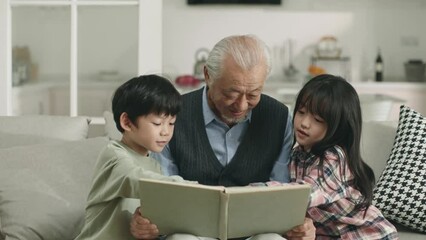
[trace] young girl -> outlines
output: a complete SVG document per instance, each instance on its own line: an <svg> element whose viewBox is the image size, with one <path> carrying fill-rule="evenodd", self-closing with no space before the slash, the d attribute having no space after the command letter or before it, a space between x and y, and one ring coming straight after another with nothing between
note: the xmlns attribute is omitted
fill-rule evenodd
<svg viewBox="0 0 426 240"><path fill-rule="evenodd" d="M301 90L296 101L293 118L296 145L291 156L290 170L291 182L304 181L312 185L311 197L306 216L313 219L316 230L317 239L398 239L395 227L385 219L379 210L371 204L375 179L373 171L362 159L360 155L360 145L362 118L359 98L354 88L342 78L326 74L313 77Z"/></svg>

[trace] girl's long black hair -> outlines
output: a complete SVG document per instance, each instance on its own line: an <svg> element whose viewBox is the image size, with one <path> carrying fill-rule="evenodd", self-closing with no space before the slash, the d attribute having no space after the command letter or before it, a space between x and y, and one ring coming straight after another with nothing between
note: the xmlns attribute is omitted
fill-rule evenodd
<svg viewBox="0 0 426 240"><path fill-rule="evenodd" d="M362 125L362 116L359 98L357 93L350 83L340 77L327 74L323 74L315 77L308 81L299 93L296 102L293 116L295 116L298 110L303 107L313 114L320 116L326 122L328 127L325 137L311 148L311 153L320 156L320 167L323 167L324 154L326 150L332 148L336 145L342 147L348 159L347 164L354 177L353 181L353 185L365 197L357 207L363 209L367 208L371 205L375 180L374 173L370 167L363 161L360 152L360 144Z"/></svg>

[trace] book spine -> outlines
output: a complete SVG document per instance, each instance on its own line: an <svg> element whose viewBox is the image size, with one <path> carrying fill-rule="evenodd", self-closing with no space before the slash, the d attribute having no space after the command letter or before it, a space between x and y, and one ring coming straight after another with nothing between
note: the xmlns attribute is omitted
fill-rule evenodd
<svg viewBox="0 0 426 240"><path fill-rule="evenodd" d="M219 225L219 235L220 240L227 240L228 238L228 212L229 194L225 192L221 192L220 210L219 221L220 221L218 225Z"/></svg>

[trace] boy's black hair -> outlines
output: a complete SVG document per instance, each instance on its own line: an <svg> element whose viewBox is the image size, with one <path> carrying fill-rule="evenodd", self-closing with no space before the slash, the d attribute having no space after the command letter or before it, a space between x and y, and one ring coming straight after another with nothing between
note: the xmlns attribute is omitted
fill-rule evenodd
<svg viewBox="0 0 426 240"><path fill-rule="evenodd" d="M129 80L116 89L112 101L112 109L117 129L121 132L125 132L124 131L120 124L120 115L125 112L128 116L131 122L136 125L137 123L137 118L141 116L145 116L151 113L175 116L180 111L181 105L181 96L169 80L157 75L141 75L143 76L136 77Z"/></svg>
<svg viewBox="0 0 426 240"><path fill-rule="evenodd" d="M351 172L354 176L353 183L356 189L358 189L364 197L363 201L357 206L361 208L368 208L372 201L372 194L375 180L373 171L362 159L360 152L360 144L362 125L362 115L359 98L357 93L353 86L344 79L340 77L327 74L323 74L315 77L308 81L299 93L295 105L293 119L299 109L305 107L307 111L322 118L327 124L327 130L326 134L322 140L312 146L311 151L315 155L320 157L320 166L323 166L324 156L325 151L332 148L337 145L343 148L347 158L347 163Z"/></svg>

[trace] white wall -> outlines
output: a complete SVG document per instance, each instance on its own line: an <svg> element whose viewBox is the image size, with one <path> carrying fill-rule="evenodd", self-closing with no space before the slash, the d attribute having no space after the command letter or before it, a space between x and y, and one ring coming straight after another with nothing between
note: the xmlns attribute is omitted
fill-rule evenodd
<svg viewBox="0 0 426 240"><path fill-rule="evenodd" d="M315 45L322 35L335 35L343 49L343 55L351 57L353 81L364 81L373 76L373 64L377 51L377 47L381 48L385 66L385 77L403 78L404 74L403 64L407 59L416 58L426 60L426 33L422 24L426 23L426 1L420 0L283 0L281 6L216 5L190 6L186 4L186 0L163 0L163 70L172 75L192 73L195 60L194 54L198 48L205 47L211 49L216 42L227 35L253 33L262 38L270 47L272 51L282 47L284 42L290 38L295 40L294 52L296 68L306 72ZM287 65L286 58L282 59L275 57L276 63L273 73L279 77L283 77L282 67Z"/></svg>
<svg viewBox="0 0 426 240"><path fill-rule="evenodd" d="M7 37L10 36L10 32L8 30L10 23L9 19L10 15L10 9L8 5L8 1L0 1L0 57L0 75L0 104L0 115L6 115L10 114L11 98L11 92L10 71L5 70L11 68L11 62L9 61L11 53L10 48L10 41L7 40Z"/></svg>

